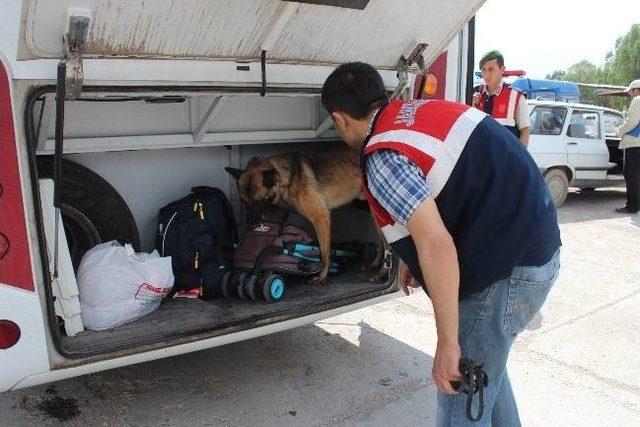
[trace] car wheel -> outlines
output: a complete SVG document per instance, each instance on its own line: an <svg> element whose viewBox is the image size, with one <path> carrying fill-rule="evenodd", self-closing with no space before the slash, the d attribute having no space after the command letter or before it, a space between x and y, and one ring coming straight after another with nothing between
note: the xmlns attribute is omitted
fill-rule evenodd
<svg viewBox="0 0 640 427"><path fill-rule="evenodd" d="M568 194L569 180L566 173L560 169L550 169L544 174L544 178L552 198L554 205L558 207L565 203Z"/></svg>

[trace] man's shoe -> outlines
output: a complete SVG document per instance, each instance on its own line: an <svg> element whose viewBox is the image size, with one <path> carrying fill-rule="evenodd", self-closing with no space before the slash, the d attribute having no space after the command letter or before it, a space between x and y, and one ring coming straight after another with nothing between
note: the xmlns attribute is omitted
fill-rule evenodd
<svg viewBox="0 0 640 427"><path fill-rule="evenodd" d="M616 207L615 212L623 214L634 214L638 212L638 210L632 210L627 206L623 206L625 207L617 208Z"/></svg>

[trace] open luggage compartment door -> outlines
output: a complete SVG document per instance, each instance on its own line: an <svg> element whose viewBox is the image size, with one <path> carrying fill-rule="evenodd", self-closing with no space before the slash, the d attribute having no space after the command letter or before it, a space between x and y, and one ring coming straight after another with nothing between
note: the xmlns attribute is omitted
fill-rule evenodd
<svg viewBox="0 0 640 427"><path fill-rule="evenodd" d="M242 62L259 61L264 50L267 63L287 63L324 65L356 60L367 62L379 68L394 69L400 56L408 54L420 42L428 44L423 56L428 63L435 58L482 4L484 0L452 0L445 2L433 0L308 1L304 2L272 0L239 1L229 0L201 0L169 1L120 0L110 1L24 0L22 34L19 51L20 59L63 57L63 39L69 14L79 13L91 15L91 24L84 56L88 58L133 58L230 60Z"/></svg>

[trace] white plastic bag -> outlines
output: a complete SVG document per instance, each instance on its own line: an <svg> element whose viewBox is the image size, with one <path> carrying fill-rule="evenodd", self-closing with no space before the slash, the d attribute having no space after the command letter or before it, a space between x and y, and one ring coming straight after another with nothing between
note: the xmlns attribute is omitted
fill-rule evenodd
<svg viewBox="0 0 640 427"><path fill-rule="evenodd" d="M129 244L122 246L116 240L98 245L86 252L78 269L77 276L82 320L86 329L103 330L122 325L144 317L158 308L162 299L170 292L174 282L171 261L171 257L160 257L157 251L150 253L136 253Z"/></svg>

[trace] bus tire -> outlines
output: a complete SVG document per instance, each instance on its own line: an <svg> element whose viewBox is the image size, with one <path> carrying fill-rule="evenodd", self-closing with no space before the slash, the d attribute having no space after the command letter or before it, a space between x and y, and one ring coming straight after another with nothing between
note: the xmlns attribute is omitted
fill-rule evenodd
<svg viewBox="0 0 640 427"><path fill-rule="evenodd" d="M73 266L76 271L84 254L97 244L113 240L131 244L136 251L140 251L140 243L138 230L132 214L126 203L118 193L107 181L91 170L77 163L67 160L62 161L61 208L62 218ZM38 178L53 178L53 156L38 157Z"/></svg>

